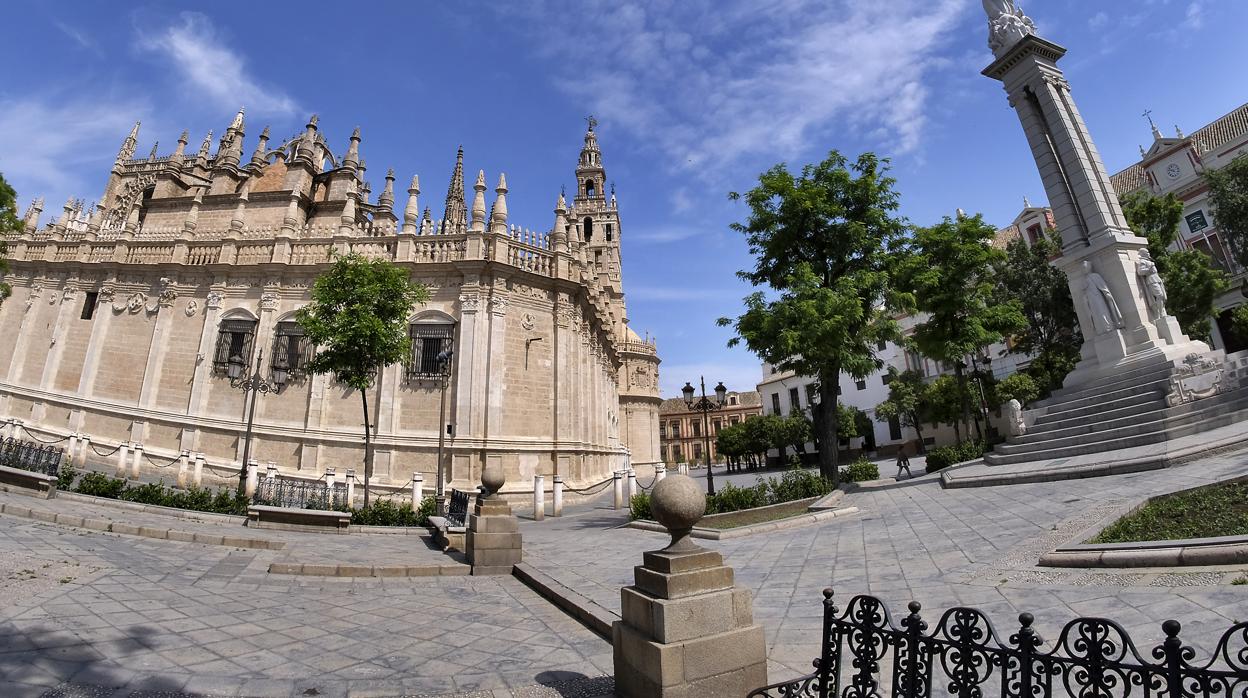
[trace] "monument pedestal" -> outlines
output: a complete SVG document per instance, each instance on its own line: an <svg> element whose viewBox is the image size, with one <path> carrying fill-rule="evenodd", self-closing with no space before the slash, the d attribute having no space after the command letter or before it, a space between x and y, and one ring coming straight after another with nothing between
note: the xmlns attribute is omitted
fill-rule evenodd
<svg viewBox="0 0 1248 698"><path fill-rule="evenodd" d="M652 503L657 504L656 514L678 540L666 549L644 553L644 564L635 568L635 585L623 588L621 620L612 624L616 694L624 698L699 698L705 696L743 696L767 683L766 648L763 628L753 622L750 591L735 586L733 570L723 564L721 554L688 543L688 528L669 526L672 494L676 488L690 490L698 507L704 506L704 495L689 477L676 475L657 483Z"/></svg>
<svg viewBox="0 0 1248 698"><path fill-rule="evenodd" d="M522 537L518 530L518 522L508 503L495 495L478 499L469 517L466 535L466 555L472 568L472 575L510 575L514 565L522 561Z"/></svg>

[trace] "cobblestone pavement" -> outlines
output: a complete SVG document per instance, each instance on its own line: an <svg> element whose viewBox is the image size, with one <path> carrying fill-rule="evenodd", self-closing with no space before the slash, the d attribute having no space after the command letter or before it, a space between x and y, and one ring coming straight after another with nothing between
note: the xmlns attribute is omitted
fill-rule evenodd
<svg viewBox="0 0 1248 698"><path fill-rule="evenodd" d="M510 577L457 577L416 579L291 577L267 574L267 565L290 551L249 550L91 532L5 516L0 525L0 696L128 696L142 690L160 695L189 694L262 696L419 695L459 692L476 695L524 695L597 695L603 681L579 681L577 691L536 687L611 674L610 646ZM341 536L264 531L266 535L306 539L293 548L318 544L362 548L355 558L392 553L401 546L425 548L419 536ZM212 525L168 519L162 524L174 528ZM259 533L239 527L238 534Z"/></svg>
<svg viewBox="0 0 1248 698"><path fill-rule="evenodd" d="M983 609L1003 632L1014 630L1019 612L1032 611L1043 637L1052 638L1065 622L1078 615L1111 617L1125 626L1140 646L1149 649L1161 639L1160 622L1173 617L1183 622L1182 638L1206 651L1232 622L1248 619L1248 586L1230 586L1243 567L1109 570L1061 570L1036 567L1038 557L1134 499L1248 473L1248 452L1207 458L1173 469L1119 476L1029 485L943 490L934 475L848 494L840 504L859 507L860 513L818 525L724 541L699 541L700 545L721 551L735 571L738 582L754 590L754 613L767 632L773 681L809 672L810 662L817 655L821 589L832 586L843 606L853 594L870 593L886 601L894 613L903 613L908 600L919 600L931 622L952 605L971 605ZM616 527L625 521L622 513L600 508L580 511L562 519L523 523L527 562L606 609L619 614L620 587L632 583L633 566L641 563L641 552L664 545L663 535Z"/></svg>

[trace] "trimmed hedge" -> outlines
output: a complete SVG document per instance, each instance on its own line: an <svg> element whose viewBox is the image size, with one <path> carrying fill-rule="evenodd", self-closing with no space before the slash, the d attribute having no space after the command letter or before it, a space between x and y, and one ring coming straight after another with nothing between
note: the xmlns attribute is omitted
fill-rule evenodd
<svg viewBox="0 0 1248 698"><path fill-rule="evenodd" d="M840 471L842 481L851 482L860 482L880 479L879 467L873 462L861 456L859 459Z"/></svg>
<svg viewBox="0 0 1248 698"><path fill-rule="evenodd" d="M969 440L959 445L943 446L929 449L926 458L926 473L933 473L955 464L969 461L981 457L986 449L983 441Z"/></svg>
<svg viewBox="0 0 1248 698"><path fill-rule="evenodd" d="M784 472L780 479L759 477L755 486L741 487L726 482L715 494L706 496L706 514L726 513L826 495L834 489L831 482L823 478L816 472L799 469ZM630 502L630 519L652 519L649 493L641 493L634 496Z"/></svg>

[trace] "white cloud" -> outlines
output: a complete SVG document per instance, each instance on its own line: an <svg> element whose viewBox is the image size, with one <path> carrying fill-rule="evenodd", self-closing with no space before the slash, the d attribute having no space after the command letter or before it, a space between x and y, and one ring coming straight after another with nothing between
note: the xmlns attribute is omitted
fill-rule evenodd
<svg viewBox="0 0 1248 698"><path fill-rule="evenodd" d="M628 234L629 239L649 243L662 244L682 241L697 236L703 232L692 226L680 225L664 225L659 227L637 230L630 230Z"/></svg>
<svg viewBox="0 0 1248 698"><path fill-rule="evenodd" d="M140 41L140 46L147 50L159 53L168 58L191 86L219 107L232 110L244 105L250 113L288 115L296 111L296 104L288 95L270 85L263 85L247 72L244 58L226 44L208 18L198 13L184 12L181 16L181 23L172 25Z"/></svg>
<svg viewBox="0 0 1248 698"><path fill-rule="evenodd" d="M894 153L916 150L920 143L928 94L925 83L945 35L963 16L968 0L784 0L763 3L755 0L687 0L655 6L604 0L549 0L510 10L530 19L529 25L549 36L533 42L572 70L556 79L557 85L599 117L606 128L623 128L660 149L674 168L691 170L713 180L725 168L752 156L791 157L812 147L824 150L835 133L853 132Z"/></svg>
<svg viewBox="0 0 1248 698"><path fill-rule="evenodd" d="M1187 7L1182 25L1187 29L1194 30L1201 28L1203 25L1203 6L1201 0L1197 0L1190 3Z"/></svg>
<svg viewBox="0 0 1248 698"><path fill-rule="evenodd" d="M71 101L54 96L0 102L0 169L17 191L22 209L34 196L45 196L44 221L50 215L58 215L62 204L69 195L90 199L102 193L112 159L135 121L143 118L149 109L139 102L113 101L104 96L89 100Z"/></svg>
<svg viewBox="0 0 1248 698"><path fill-rule="evenodd" d="M1089 19L1088 23L1091 28L1095 29L1103 27L1109 22L1109 15L1103 10L1098 12Z"/></svg>
<svg viewBox="0 0 1248 698"><path fill-rule="evenodd" d="M81 29L59 20L53 20L54 26L80 46L85 49L94 49L95 45L89 36Z"/></svg>

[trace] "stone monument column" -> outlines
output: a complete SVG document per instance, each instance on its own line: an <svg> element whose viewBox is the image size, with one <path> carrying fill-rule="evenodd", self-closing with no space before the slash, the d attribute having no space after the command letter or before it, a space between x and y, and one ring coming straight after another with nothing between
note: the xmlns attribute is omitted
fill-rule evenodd
<svg viewBox="0 0 1248 698"><path fill-rule="evenodd" d="M1056 63L1067 50L1036 35L1035 25L1012 0L983 0L989 23L989 45L997 58L982 74L1003 82L1011 106L1017 111L1044 185L1062 242L1062 256L1052 263L1066 273L1084 339L1080 362L1065 380L1065 387L1077 386L1093 379L1150 362L1176 361L1192 353L1209 353L1208 345L1185 337L1174 317L1150 308L1137 268L1148 242L1129 229L1103 164L1072 97L1070 86Z"/></svg>
<svg viewBox="0 0 1248 698"><path fill-rule="evenodd" d="M665 478L654 486L651 503L655 518L669 530L673 541L664 549L644 553L644 564L635 568L635 585L622 589L622 620L613 623L615 694L624 698L697 698L705 696L742 696L767 684L766 647L762 626L753 623L750 591L735 586L733 569L723 564L721 554L695 546L688 534L705 512L705 494L689 476L676 475Z"/></svg>
<svg viewBox="0 0 1248 698"><path fill-rule="evenodd" d="M473 575L510 575L514 565L522 561L522 539L518 529L518 522L509 505L498 493L506 481L500 459L489 459L482 473L483 492L478 496L472 512L468 517L465 550Z"/></svg>

